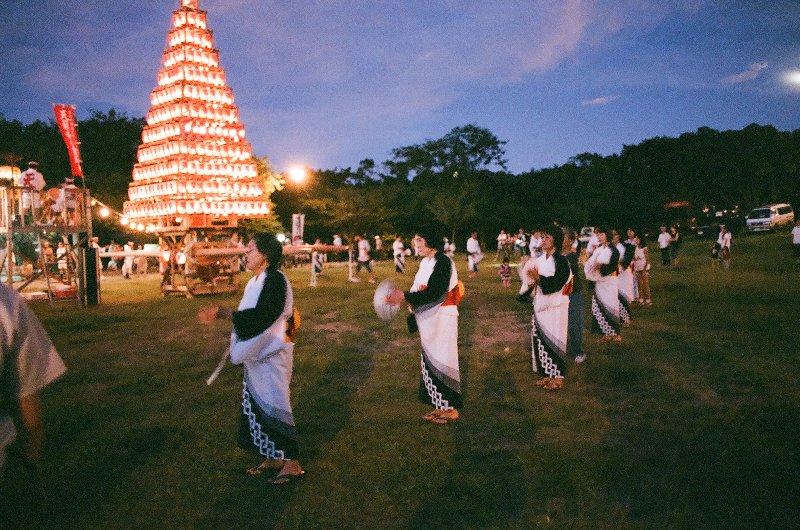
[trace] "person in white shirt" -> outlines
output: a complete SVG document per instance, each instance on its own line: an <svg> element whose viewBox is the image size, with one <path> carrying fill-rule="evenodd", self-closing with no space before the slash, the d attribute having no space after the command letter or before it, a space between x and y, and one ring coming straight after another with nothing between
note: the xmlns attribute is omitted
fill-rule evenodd
<svg viewBox="0 0 800 530"><path fill-rule="evenodd" d="M332 244L335 246L343 246L343 240L339 234L333 234ZM340 252L334 253L334 257L336 261L342 261L345 257L344 253Z"/></svg>
<svg viewBox="0 0 800 530"><path fill-rule="evenodd" d="M43 388L65 373L66 367L38 318L15 289L0 284L0 375L0 427L0 477L2 477L6 454L5 448L20 434L21 456L34 471L41 459L43 444L43 430L42 407L39 395Z"/></svg>
<svg viewBox="0 0 800 530"><path fill-rule="evenodd" d="M79 191L72 178L66 178L60 189L59 195L52 209L61 215L63 223L68 226L73 226L78 224L78 209L79 205L78 198Z"/></svg>
<svg viewBox="0 0 800 530"><path fill-rule="evenodd" d="M497 238L497 253L496 260L499 260L500 254L505 251L508 240L508 236L505 230L501 230Z"/></svg>
<svg viewBox="0 0 800 530"><path fill-rule="evenodd" d="M600 245L596 230L595 229L590 236L586 246L586 258L588 259L592 254L596 248Z"/></svg>
<svg viewBox="0 0 800 530"><path fill-rule="evenodd" d="M521 227L517 234L515 241L515 248L517 252L519 252L520 256L525 256L528 252L528 246L527 237L523 229Z"/></svg>
<svg viewBox="0 0 800 530"><path fill-rule="evenodd" d="M38 170L38 164L34 161L29 161L27 170L21 173L19 180L20 186L24 188L21 197L21 206L24 215L29 211L31 214L30 219L37 222L39 210L41 206L40 192L45 186L45 181L43 176Z"/></svg>
<svg viewBox="0 0 800 530"><path fill-rule="evenodd" d="M66 243L60 241L57 246L56 253L57 267L61 281L68 281L70 277L69 272L69 257L68 255L69 249Z"/></svg>
<svg viewBox="0 0 800 530"><path fill-rule="evenodd" d="M477 232L473 231L470 238L467 240L466 247L466 251L468 255L468 269L470 278L474 278L478 271L478 264L484 258L477 237Z"/></svg>
<svg viewBox="0 0 800 530"><path fill-rule="evenodd" d="M134 243L129 241L124 246L122 251L126 253L121 270L122 274L125 279L129 279L131 274L133 273L134 256L130 254L134 249Z"/></svg>
<svg viewBox="0 0 800 530"><path fill-rule="evenodd" d="M420 234L416 233L411 241L414 258L418 258L420 256L421 244L421 239Z"/></svg>
<svg viewBox="0 0 800 530"><path fill-rule="evenodd" d="M392 248L396 272L401 274L405 272L406 260L405 262L406 252L405 247L402 236L397 236L393 243Z"/></svg>
<svg viewBox="0 0 800 530"><path fill-rule="evenodd" d="M800 219L795 219L795 225L792 230L793 255L795 259L800 260Z"/></svg>
<svg viewBox="0 0 800 530"><path fill-rule="evenodd" d="M720 232L717 241L718 257L723 267L727 270L730 266L731 258L731 248L732 236L730 232L724 224L720 224Z"/></svg>
<svg viewBox="0 0 800 530"><path fill-rule="evenodd" d="M450 258L453 259L455 254L456 248L455 243L450 242L448 238L444 236L443 241L443 253Z"/></svg>
<svg viewBox="0 0 800 530"><path fill-rule="evenodd" d="M364 268L369 272L369 283L375 283L375 279L371 263L372 259L370 254L371 248L368 239L357 234L356 238L358 253L356 270L356 274L360 273L361 269Z"/></svg>
<svg viewBox="0 0 800 530"><path fill-rule="evenodd" d="M537 230L532 234L529 246L531 252L531 256L539 258L538 257L542 255L541 244L542 246L543 236L542 231Z"/></svg>
<svg viewBox="0 0 800 530"><path fill-rule="evenodd" d="M661 251L662 263L663 266L668 267L671 265L671 254L670 247L672 240L672 236L668 232L666 226L660 226L660 233L657 239L660 251Z"/></svg>

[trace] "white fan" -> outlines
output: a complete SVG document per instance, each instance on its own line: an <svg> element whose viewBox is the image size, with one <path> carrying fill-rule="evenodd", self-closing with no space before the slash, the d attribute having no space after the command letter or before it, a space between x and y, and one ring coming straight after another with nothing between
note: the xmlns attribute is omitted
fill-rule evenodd
<svg viewBox="0 0 800 530"><path fill-rule="evenodd" d="M387 322L393 319L400 309L402 304L394 305L386 302L386 297L397 289L391 280L385 279L377 286L373 299L373 305L376 313L380 319Z"/></svg>

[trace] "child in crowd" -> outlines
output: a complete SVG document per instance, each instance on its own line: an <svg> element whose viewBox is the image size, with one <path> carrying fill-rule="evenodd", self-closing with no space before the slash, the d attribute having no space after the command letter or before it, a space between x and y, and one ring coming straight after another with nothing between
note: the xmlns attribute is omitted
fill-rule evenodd
<svg viewBox="0 0 800 530"><path fill-rule="evenodd" d="M508 256L504 258L499 270L499 275L502 281L504 288L509 288L510 286L511 270Z"/></svg>

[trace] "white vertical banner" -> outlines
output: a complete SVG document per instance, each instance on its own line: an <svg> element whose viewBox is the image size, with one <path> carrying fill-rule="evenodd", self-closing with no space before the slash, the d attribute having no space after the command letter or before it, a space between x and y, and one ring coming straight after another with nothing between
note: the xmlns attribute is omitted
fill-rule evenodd
<svg viewBox="0 0 800 530"><path fill-rule="evenodd" d="M293 245L297 240L303 240L304 224L305 214L292 214L292 241Z"/></svg>

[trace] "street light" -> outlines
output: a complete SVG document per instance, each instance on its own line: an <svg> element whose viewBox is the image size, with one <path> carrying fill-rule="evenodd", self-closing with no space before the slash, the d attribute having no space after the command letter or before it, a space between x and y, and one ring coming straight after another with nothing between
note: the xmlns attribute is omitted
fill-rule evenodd
<svg viewBox="0 0 800 530"><path fill-rule="evenodd" d="M293 166L289 168L288 173L291 182L297 185L301 185L304 184L308 176L308 173L306 168L302 166Z"/></svg>
<svg viewBox="0 0 800 530"><path fill-rule="evenodd" d="M308 169L304 166L295 165L289 168L287 172L290 181L295 185L299 187L305 184L308 178ZM292 235L291 244L294 245L298 240L302 240L304 228L304 214L300 213L294 213L292 216Z"/></svg>
<svg viewBox="0 0 800 530"><path fill-rule="evenodd" d="M787 84L791 85L796 88L800 88L800 70L789 70L784 75L784 80Z"/></svg>

